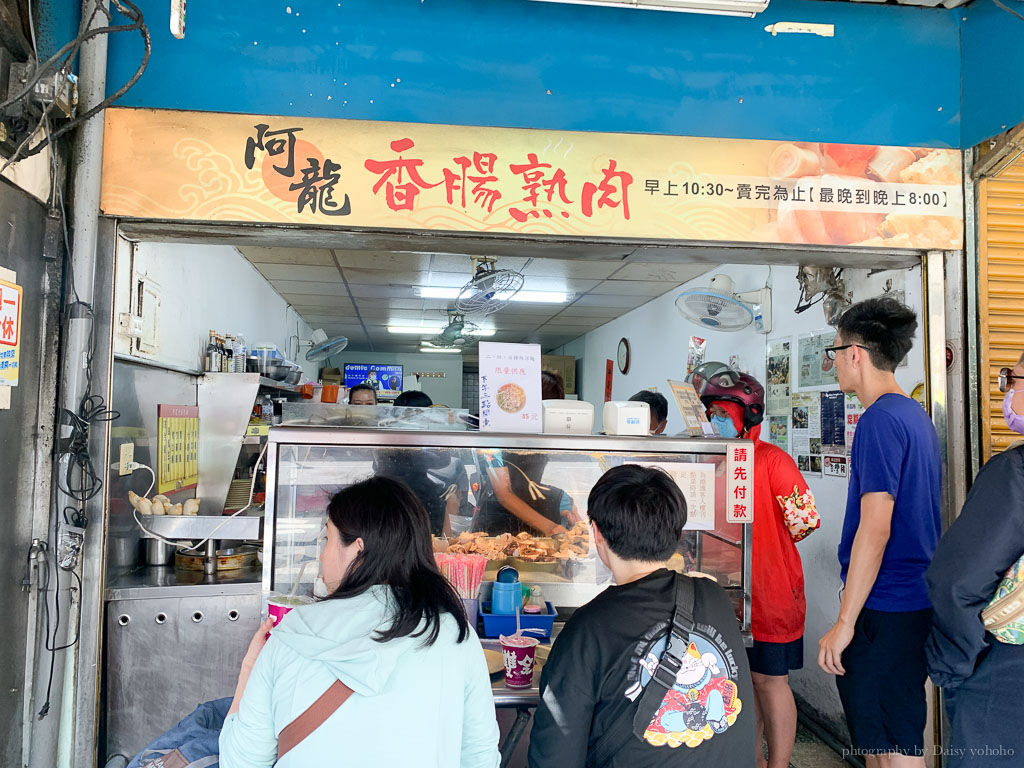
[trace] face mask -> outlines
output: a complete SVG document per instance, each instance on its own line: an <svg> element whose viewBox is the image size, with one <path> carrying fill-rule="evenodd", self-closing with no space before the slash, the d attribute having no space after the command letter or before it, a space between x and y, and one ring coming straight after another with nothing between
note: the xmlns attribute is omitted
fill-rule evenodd
<svg viewBox="0 0 1024 768"><path fill-rule="evenodd" d="M1024 416L1016 413L1012 408L1012 400L1015 393L1011 388L1006 394L1003 401L1002 406L1004 418L1009 429L1014 432L1024 435Z"/></svg>
<svg viewBox="0 0 1024 768"><path fill-rule="evenodd" d="M720 435L724 438L735 438L739 436L738 432L732 418L718 415L713 415L710 419L711 423L716 427ZM1022 424L1022 428L1024 428L1024 417L1020 417Z"/></svg>

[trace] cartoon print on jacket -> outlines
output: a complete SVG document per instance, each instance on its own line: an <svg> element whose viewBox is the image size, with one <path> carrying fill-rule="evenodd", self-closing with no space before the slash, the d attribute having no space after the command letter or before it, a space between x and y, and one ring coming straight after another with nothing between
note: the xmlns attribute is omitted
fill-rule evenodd
<svg viewBox="0 0 1024 768"><path fill-rule="evenodd" d="M675 748L684 745L693 748L725 731L735 723L742 707L735 681L737 670L732 651L721 640L721 635L711 627L701 626L719 640L718 644L713 643L701 632L693 631L674 686L668 692L644 734L644 738L652 745ZM651 645L643 656L635 659L640 673L625 695L635 701L653 676L667 644L667 637L663 636Z"/></svg>

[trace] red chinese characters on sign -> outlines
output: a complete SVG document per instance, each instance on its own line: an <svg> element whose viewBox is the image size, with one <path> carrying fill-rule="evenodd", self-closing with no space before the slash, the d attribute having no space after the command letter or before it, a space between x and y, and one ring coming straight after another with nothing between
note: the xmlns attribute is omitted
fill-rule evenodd
<svg viewBox="0 0 1024 768"><path fill-rule="evenodd" d="M753 517L753 460L752 449L744 446L730 446L727 455L727 471L728 483L726 497L726 523L752 523Z"/></svg>
<svg viewBox="0 0 1024 768"><path fill-rule="evenodd" d="M455 204L457 195L463 209L467 208L467 191L472 197L472 202L484 208L491 213L495 204L503 195L493 186L499 179L494 172L497 154L474 152L472 160L465 156L455 157L453 161L459 170L444 169L444 178L448 204Z"/></svg>
<svg viewBox="0 0 1024 768"><path fill-rule="evenodd" d="M0 286L0 344L7 346L16 347L18 343L20 330L20 312L21 290L12 285L5 284Z"/></svg>
<svg viewBox="0 0 1024 768"><path fill-rule="evenodd" d="M383 192L387 206L394 212L415 211L421 192L443 185L447 205L468 211L473 205L491 215L503 197L500 185L509 183L508 175L500 176L497 153L476 151L452 157L450 166L441 169L442 179L433 183L426 181L423 175L425 160L404 155L416 145L412 138L401 138L390 142L390 148L398 157L388 160L366 159L363 167L379 177L371 189L376 196ZM501 165L518 178L523 194L521 200L508 208L508 216L519 225L538 220L572 217L569 208L579 203L580 214L589 220L605 209L630 220L629 191L634 179L632 174L620 169L616 160L610 158L600 171L601 179L583 182L577 199L570 198L570 181L564 169L542 161L537 153L529 152L525 162ZM287 148L281 139L276 139L271 151L282 155ZM320 209L329 213L321 192ZM259 138L271 152L269 141L261 134ZM324 180L328 177L328 167L325 163L322 168Z"/></svg>
<svg viewBox="0 0 1024 768"><path fill-rule="evenodd" d="M581 204L583 215L589 218L593 215L595 193L601 193L597 200L598 209L606 207L617 208L621 206L623 215L626 220L630 219L628 199L628 189L633 181L633 176L626 172L616 170L618 163L614 160L610 160L607 168L603 169L603 179L597 184L590 182L584 183Z"/></svg>
<svg viewBox="0 0 1024 768"><path fill-rule="evenodd" d="M430 184L423 180L419 170L424 164L424 160L405 158L400 154L414 147L413 139L405 138L390 142L390 148L399 155L397 159L384 161L368 159L364 162L364 167L372 173L379 174L380 178L373 187L374 194L378 194L383 186L385 189L385 199L389 208L394 211L414 211L416 198L422 190L439 186L442 182Z"/></svg>
<svg viewBox="0 0 1024 768"><path fill-rule="evenodd" d="M554 214L550 209L538 207L542 190L546 196L546 203L553 203L556 195L563 204L570 205L574 202L567 197L567 179L563 169L555 169L549 176L547 171L553 168L550 163L541 163L535 153L529 153L525 164L512 164L508 167L514 174L523 176L522 189L527 193L522 200L530 204L530 209L524 210L517 207L510 208L510 214L518 223L525 223L531 218L541 218L542 215L548 218L553 218ZM561 210L560 215L568 219L570 213Z"/></svg>

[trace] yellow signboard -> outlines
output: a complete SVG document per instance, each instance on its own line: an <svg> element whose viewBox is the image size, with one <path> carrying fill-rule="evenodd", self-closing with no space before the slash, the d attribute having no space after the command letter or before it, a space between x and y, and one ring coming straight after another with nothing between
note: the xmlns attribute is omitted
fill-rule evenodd
<svg viewBox="0 0 1024 768"><path fill-rule="evenodd" d="M192 406L160 404L158 408L158 441L157 492L161 494L196 487L198 479L199 407Z"/></svg>
<svg viewBox="0 0 1024 768"><path fill-rule="evenodd" d="M875 247L955 249L962 246L962 160L958 150L515 129L129 109L107 109L101 210L108 215L177 221L254 222L368 228L639 239L790 243Z"/></svg>
<svg viewBox="0 0 1024 768"><path fill-rule="evenodd" d="M22 287L12 282L0 280L0 386L17 386L19 377L22 303Z"/></svg>

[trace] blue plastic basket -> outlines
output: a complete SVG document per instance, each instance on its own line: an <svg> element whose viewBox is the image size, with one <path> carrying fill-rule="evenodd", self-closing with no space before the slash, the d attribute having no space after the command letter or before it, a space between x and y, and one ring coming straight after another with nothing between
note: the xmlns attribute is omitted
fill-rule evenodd
<svg viewBox="0 0 1024 768"><path fill-rule="evenodd" d="M501 635L510 635L516 632L516 615L498 615L491 613L491 602L483 602L480 607L480 614L483 620L484 636L490 638L497 638ZM536 637L543 642L549 642L557 614L553 605L546 601L546 613L540 614L520 613L520 626L524 629L538 629L547 631L545 635L530 633L530 636Z"/></svg>

